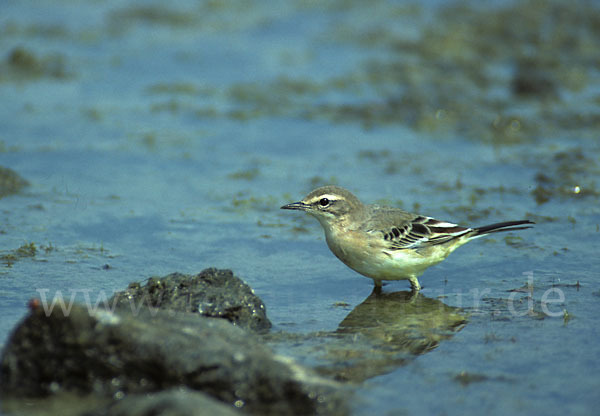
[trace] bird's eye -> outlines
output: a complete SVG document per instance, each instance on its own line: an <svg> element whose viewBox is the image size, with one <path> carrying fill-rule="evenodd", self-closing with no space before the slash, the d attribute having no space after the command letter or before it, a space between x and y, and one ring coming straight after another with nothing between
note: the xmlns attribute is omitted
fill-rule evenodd
<svg viewBox="0 0 600 416"><path fill-rule="evenodd" d="M329 205L330 203L329 199L327 198L321 198L319 202L320 206L325 207Z"/></svg>

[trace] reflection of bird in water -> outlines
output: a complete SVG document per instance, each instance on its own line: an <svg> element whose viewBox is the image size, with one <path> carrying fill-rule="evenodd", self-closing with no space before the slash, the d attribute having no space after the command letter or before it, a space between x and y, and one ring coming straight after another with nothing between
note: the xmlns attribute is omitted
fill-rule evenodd
<svg viewBox="0 0 600 416"><path fill-rule="evenodd" d="M359 333L374 339L378 339L392 348L406 348L413 354L420 354L438 346L439 340L448 338L455 332L462 329L467 319L459 313L460 309L446 305L441 301L407 291L401 291L392 293L372 294L353 310L338 326L337 333Z"/></svg>
<svg viewBox="0 0 600 416"><path fill-rule="evenodd" d="M449 306L440 301L413 292L401 291L401 292L377 294L373 293L359 305L353 309L339 325L335 333L340 342L329 347L327 357L334 364L321 367L319 371L343 380L360 381L391 371L395 368L402 365L415 356L429 352L438 346L440 342L450 338L465 326L467 319L459 308Z"/></svg>

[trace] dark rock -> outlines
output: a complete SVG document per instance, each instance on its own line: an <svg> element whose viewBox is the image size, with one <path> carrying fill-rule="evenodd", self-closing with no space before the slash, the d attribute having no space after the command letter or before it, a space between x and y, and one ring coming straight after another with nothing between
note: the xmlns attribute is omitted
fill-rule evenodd
<svg viewBox="0 0 600 416"><path fill-rule="evenodd" d="M195 276L176 273L160 278L150 278L144 287L137 283L130 284L127 290L115 294L110 302L116 302L117 307L139 309L139 305L144 304L152 308L164 309L197 313L204 316L211 317L223 318L240 327L257 332L266 332L272 326L266 315L266 307L260 298L254 294L251 288L229 270L220 270L211 268L203 271Z"/></svg>
<svg viewBox="0 0 600 416"><path fill-rule="evenodd" d="M76 303L66 316L59 307L47 313L39 303L31 303L30 313L16 329L5 347L0 365L0 393L5 397L39 397L64 393L91 394L98 397L122 398L132 394L154 392L181 386L205 393L218 400L252 414L345 414L346 410L337 384L320 378L286 359L276 356L254 336L222 319L200 318L192 314L142 308L136 315L124 309L118 309L113 313L105 310L89 311Z"/></svg>
<svg viewBox="0 0 600 416"><path fill-rule="evenodd" d="M202 393L186 389L171 389L159 393L149 394L132 395L118 401L115 401L110 405L102 409L87 413L83 416L182 416L187 415L192 416L200 414L215 416L233 416L243 414L230 406L224 404Z"/></svg>

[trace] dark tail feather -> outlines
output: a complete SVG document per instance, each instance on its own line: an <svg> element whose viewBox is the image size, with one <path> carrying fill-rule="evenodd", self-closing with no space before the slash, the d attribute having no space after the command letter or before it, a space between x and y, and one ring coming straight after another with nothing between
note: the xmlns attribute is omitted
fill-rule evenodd
<svg viewBox="0 0 600 416"><path fill-rule="evenodd" d="M492 224L476 228L474 228L475 233L474 236L480 236L486 234L497 232L511 231L532 228L532 226L520 226L526 224L536 224L532 221L526 220L521 220L519 221L511 221Z"/></svg>

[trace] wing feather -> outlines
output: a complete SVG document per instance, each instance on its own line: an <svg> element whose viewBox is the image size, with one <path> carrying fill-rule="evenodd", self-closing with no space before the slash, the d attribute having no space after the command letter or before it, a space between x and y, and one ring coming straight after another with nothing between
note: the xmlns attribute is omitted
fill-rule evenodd
<svg viewBox="0 0 600 416"><path fill-rule="evenodd" d="M410 219L404 219L397 225L379 230L383 237L386 247L391 250L418 249L445 243L463 236L473 230L470 228L462 227L452 223L437 220L430 217L416 216Z"/></svg>

